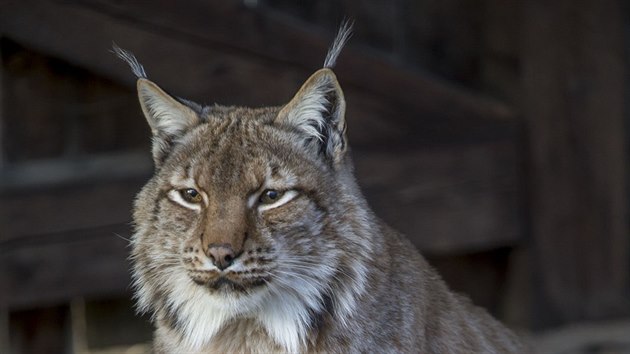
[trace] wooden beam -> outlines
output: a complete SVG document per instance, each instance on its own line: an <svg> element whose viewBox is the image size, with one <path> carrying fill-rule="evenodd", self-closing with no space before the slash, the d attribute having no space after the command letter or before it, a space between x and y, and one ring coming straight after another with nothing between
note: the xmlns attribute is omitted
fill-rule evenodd
<svg viewBox="0 0 630 354"><path fill-rule="evenodd" d="M527 120L529 130L532 233L540 266L537 275L541 291L538 305L538 326L587 318L593 319L630 313L630 263L630 239L628 235L628 215L626 175L627 158L624 142L624 109L625 79L623 26L620 5L617 0L557 1L534 0L523 2L524 25L521 31L523 92L522 110Z"/></svg>
<svg viewBox="0 0 630 354"><path fill-rule="evenodd" d="M126 223L130 221L134 197L146 180L116 180L106 183L84 182L57 187L53 189L36 189L19 191L0 195L0 242L8 241L41 234L58 233L75 230L88 229L105 225Z"/></svg>
<svg viewBox="0 0 630 354"><path fill-rule="evenodd" d="M10 309L28 308L65 303L78 296L94 296L119 295L129 289L130 282L128 256L128 243L124 238L129 238L130 232L128 223L62 233L24 237L13 242L3 242L0 257L0 271L3 281L3 291L6 295L6 303Z"/></svg>
<svg viewBox="0 0 630 354"><path fill-rule="evenodd" d="M207 46L219 48L223 51L262 59L271 62L280 62L284 66L299 67L312 71L320 67L332 37L332 33L325 34L306 25L298 26L294 23L261 9L252 9L244 6L238 1L206 0L196 0L152 6L136 2L120 2L108 0L83 0L77 2L82 7L149 30ZM443 82L418 75L395 67L387 61L358 50L345 52L338 64L338 70L350 85L361 87L379 95L413 105L437 105L452 104L468 114L490 117L512 117L511 109L495 101L460 90Z"/></svg>
<svg viewBox="0 0 630 354"><path fill-rule="evenodd" d="M5 163L5 157L3 145L5 144L4 139L4 130L5 114L4 99L5 95L4 90L5 85L4 72L4 65L3 60L4 56L0 47L0 170L1 172Z"/></svg>
<svg viewBox="0 0 630 354"><path fill-rule="evenodd" d="M71 158L63 158L32 160L8 166L4 169L0 169L0 192L7 192L15 194L19 190L27 190L33 188L57 188L61 185L90 182L101 182L148 178L153 170L153 163L147 146L145 151L136 151L121 153L106 154L104 153Z"/></svg>
<svg viewBox="0 0 630 354"><path fill-rule="evenodd" d="M445 148L412 147L401 145L358 147L353 152L358 177L366 195L378 214L413 238L421 249L441 253L451 250L480 249L486 247L514 244L520 237L518 174L518 156L514 142L501 142ZM64 185L52 189L7 193L0 197L0 226L3 230L0 241L53 232L61 232L129 221L134 197L143 185L145 178Z"/></svg>
<svg viewBox="0 0 630 354"><path fill-rule="evenodd" d="M158 6L142 3L103 1L81 1L57 3L35 0L27 4L20 2L3 2L0 14L0 27L3 35L47 53L67 60L112 78L130 83L134 80L125 65L108 53L112 41L135 52L153 79L178 95L206 102L259 106L286 102L311 72L320 66L333 33L327 35L279 19L264 12L247 9L236 2L192 0ZM503 104L396 66L372 53L350 46L340 59L336 70L346 91L351 141L356 144L417 139L424 141L452 142L462 136L478 140L501 138L514 133L513 113Z"/></svg>
<svg viewBox="0 0 630 354"><path fill-rule="evenodd" d="M28 353L66 353L71 352L68 344L70 340L69 331L70 318L68 306L63 305L53 306L12 312L10 318L10 326L11 337L9 341L9 353L17 354Z"/></svg>
<svg viewBox="0 0 630 354"><path fill-rule="evenodd" d="M9 342L10 338L9 330L10 332L9 321L10 323L9 315L8 306L6 302L2 301L0 307L0 351L4 353L9 353L10 346Z"/></svg>
<svg viewBox="0 0 630 354"><path fill-rule="evenodd" d="M369 202L378 216L408 236L421 251L435 255L472 252L514 245L520 240L523 227L521 213L519 182L519 157L514 142L505 141L493 143L441 148L422 148L414 149L377 146L370 150L354 150L354 154L358 179Z"/></svg>

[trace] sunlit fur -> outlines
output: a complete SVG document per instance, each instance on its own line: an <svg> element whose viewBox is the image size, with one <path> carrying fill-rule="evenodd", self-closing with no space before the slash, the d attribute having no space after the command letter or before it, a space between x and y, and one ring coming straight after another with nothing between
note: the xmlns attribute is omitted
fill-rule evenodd
<svg viewBox="0 0 630 354"><path fill-rule="evenodd" d="M453 294L408 241L382 223L371 212L355 181L345 133L345 99L335 76L328 67L313 74L286 106L253 109L241 107L201 106L169 96L147 78L141 65L126 51L118 54L128 61L138 76L139 101L154 134L153 156L157 166L154 175L137 196L134 210L135 232L132 241L133 279L139 311L151 314L156 327L154 349L156 353L309 352L512 353L523 352L514 336L496 321L463 298ZM233 249L228 266L220 266L211 250L213 246ZM192 187L204 197L192 203L182 199L179 190ZM327 61L332 66L349 32L343 30ZM283 192L276 202L262 203L260 196L267 188Z"/></svg>

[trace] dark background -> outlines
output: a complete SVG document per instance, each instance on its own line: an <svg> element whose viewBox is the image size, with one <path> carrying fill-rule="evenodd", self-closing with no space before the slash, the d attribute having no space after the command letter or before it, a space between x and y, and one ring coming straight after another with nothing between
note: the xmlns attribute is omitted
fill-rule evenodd
<svg viewBox="0 0 630 354"><path fill-rule="evenodd" d="M412 239L454 290L465 293L512 327L529 334L543 349L556 329L578 328L569 343L546 352L579 352L582 344L596 350L617 350L620 340L607 334L630 331L630 254L628 171L628 50L630 43L630 5L627 1L603 0L408 0L340 1L244 0L123 2L118 0L0 1L0 352L143 352L151 330L146 318L133 316L127 257L131 205L135 194L152 174L149 130L138 106L131 71L109 52L113 41L136 54L152 79L173 94L205 103L258 106L285 104L310 74L320 67L338 25L345 18L354 19L354 35L335 69L346 95L349 135L360 183L376 213Z"/></svg>

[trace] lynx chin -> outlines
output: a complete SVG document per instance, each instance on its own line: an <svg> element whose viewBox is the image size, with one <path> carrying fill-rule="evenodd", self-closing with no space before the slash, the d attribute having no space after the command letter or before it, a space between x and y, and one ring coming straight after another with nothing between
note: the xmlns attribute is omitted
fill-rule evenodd
<svg viewBox="0 0 630 354"><path fill-rule="evenodd" d="M308 78L289 103L280 107L253 108L215 105L204 106L169 95L149 79L134 55L115 46L113 51L130 65L136 77L140 105L152 132L155 173L136 198L134 213L135 233L132 240L133 278L139 310L150 313L155 324L154 351L158 353L367 353L403 352L410 353L523 353L517 337L484 311L450 290L409 241L380 221L371 211L355 182L346 134L345 97L332 69L351 29L343 25L321 68Z"/></svg>

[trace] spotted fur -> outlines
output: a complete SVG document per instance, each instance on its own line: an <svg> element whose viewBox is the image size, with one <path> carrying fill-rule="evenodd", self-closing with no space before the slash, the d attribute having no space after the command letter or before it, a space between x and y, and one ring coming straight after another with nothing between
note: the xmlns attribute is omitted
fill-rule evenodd
<svg viewBox="0 0 630 354"><path fill-rule="evenodd" d="M147 78L143 68L130 53L117 49L119 56L128 61L138 77L139 100L153 133L154 175L137 196L134 209L135 231L132 241L134 287L140 311L152 314L156 326L155 347L156 353L301 352L358 353L362 352L457 353L516 353L522 350L512 333L467 300L452 293L408 241L374 217L354 180L345 133L345 98L331 68L350 31L345 28L326 59L326 67L313 74L286 106L254 109L242 107L201 106L168 95ZM268 190L275 199L265 202L262 196Z"/></svg>

